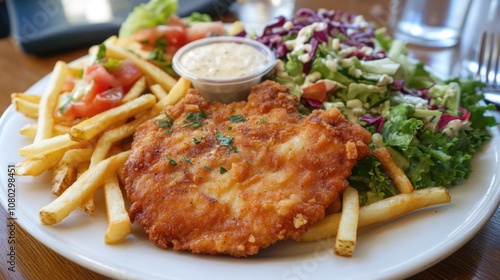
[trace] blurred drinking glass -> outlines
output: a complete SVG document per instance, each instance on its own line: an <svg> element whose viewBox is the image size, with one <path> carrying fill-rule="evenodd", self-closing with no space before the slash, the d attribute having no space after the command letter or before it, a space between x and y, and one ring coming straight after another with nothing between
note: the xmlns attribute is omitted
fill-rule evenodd
<svg viewBox="0 0 500 280"><path fill-rule="evenodd" d="M471 0L392 0L391 6L394 14L393 20L394 36L411 44L432 47L448 47L456 45L460 39L470 6Z"/></svg>
<svg viewBox="0 0 500 280"><path fill-rule="evenodd" d="M279 16L283 16L290 19L293 15L294 9L294 0L237 0L234 6L236 14L240 21L251 24L257 24L262 25L266 24L270 22Z"/></svg>

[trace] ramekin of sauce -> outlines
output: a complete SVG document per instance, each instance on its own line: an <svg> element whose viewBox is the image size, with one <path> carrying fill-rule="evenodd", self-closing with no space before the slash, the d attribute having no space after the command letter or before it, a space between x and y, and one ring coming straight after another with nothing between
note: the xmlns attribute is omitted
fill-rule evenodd
<svg viewBox="0 0 500 280"><path fill-rule="evenodd" d="M177 51L173 59L173 68L179 75L188 78L192 83L193 87L199 91L202 96L209 100L227 103L244 100L247 98L251 87L259 83L264 75L268 73L275 65L276 59L273 52L263 44L254 40L248 38L227 36L218 36L197 40L186 45Z"/></svg>

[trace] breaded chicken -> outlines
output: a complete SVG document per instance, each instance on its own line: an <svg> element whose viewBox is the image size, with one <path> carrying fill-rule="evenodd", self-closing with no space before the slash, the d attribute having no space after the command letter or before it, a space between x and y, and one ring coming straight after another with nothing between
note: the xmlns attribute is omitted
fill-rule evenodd
<svg viewBox="0 0 500 280"><path fill-rule="evenodd" d="M139 222L148 234L151 241L158 246L164 248L172 246L176 250L188 250L194 253L227 254L237 257L252 255L278 241L290 238L298 239L311 224L324 217L326 209L348 185L347 179L357 161L369 153L370 134L359 125L348 122L337 109L328 111L318 110L305 117L298 112L298 99L288 92L287 88L273 82L265 82L254 87L247 101L225 104L206 101L193 90L179 103L166 109L164 114L143 124L136 132L132 146L132 153L124 168L127 195L132 202L130 213L131 219Z"/></svg>

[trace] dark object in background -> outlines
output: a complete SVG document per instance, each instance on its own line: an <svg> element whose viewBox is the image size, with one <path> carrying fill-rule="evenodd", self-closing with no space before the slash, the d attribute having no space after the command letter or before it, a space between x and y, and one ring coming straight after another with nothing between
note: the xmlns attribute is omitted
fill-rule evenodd
<svg viewBox="0 0 500 280"><path fill-rule="evenodd" d="M2 38L6 37L10 34L10 30L9 17L7 11L6 4L4 1L0 1L0 38Z"/></svg>
<svg viewBox="0 0 500 280"><path fill-rule="evenodd" d="M44 55L92 45L100 43L111 36L117 34L120 26L134 7L148 0L111 0L89 1L61 0L6 0L10 20L11 34L24 52L37 55ZM216 20L229 10L233 0L179 0L178 15L182 17L190 15L194 11L210 14ZM87 13L81 9L92 3L98 3L97 8Z"/></svg>

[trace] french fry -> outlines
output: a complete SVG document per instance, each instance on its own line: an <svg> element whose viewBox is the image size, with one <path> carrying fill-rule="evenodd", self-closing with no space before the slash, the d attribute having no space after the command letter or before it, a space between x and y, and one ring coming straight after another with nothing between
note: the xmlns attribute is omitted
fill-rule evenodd
<svg viewBox="0 0 500 280"><path fill-rule="evenodd" d="M166 106L175 104L181 100L187 93L190 87L191 83L187 78L181 77L174 86L169 92L167 96L156 103L154 107L149 111L149 118L154 117L161 113Z"/></svg>
<svg viewBox="0 0 500 280"><path fill-rule="evenodd" d="M94 197L94 193L91 193L82 203L80 206L80 209L89 215L94 215L95 205ZM116 146L114 146L107 149L108 152L101 158L98 160L94 159L94 163L91 158L89 164L89 168L95 165L106 158L120 153L124 150ZM114 142L110 142L111 145ZM92 156L94 156L94 153L92 153ZM95 153L95 148L94 151Z"/></svg>
<svg viewBox="0 0 500 280"><path fill-rule="evenodd" d="M357 228L359 216L359 199L357 190L350 186L343 192L342 205L342 210L340 219L335 243L334 252L337 255L348 257L351 257L354 252L356 244L357 234Z"/></svg>
<svg viewBox="0 0 500 280"><path fill-rule="evenodd" d="M61 164L61 160L55 167L52 173L52 181L51 185L52 193L57 196L60 196L69 186L73 184L76 179L76 168L72 165L65 164Z"/></svg>
<svg viewBox="0 0 500 280"><path fill-rule="evenodd" d="M384 170L393 181L400 193L411 193L414 189L414 187L402 169L397 165L392 157L386 147L378 148L372 151L375 158L381 162L382 169Z"/></svg>
<svg viewBox="0 0 500 280"><path fill-rule="evenodd" d="M124 164L130 154L130 151L126 151L100 162L95 166L89 169L77 179L73 185L72 185L58 197L39 211L39 217L42 224L48 225L52 225L60 222L82 203L85 198L103 184L106 178L109 174L113 173Z"/></svg>
<svg viewBox="0 0 500 280"><path fill-rule="evenodd" d="M112 145L116 142L124 139L130 136L135 132L137 127L145 120L145 118L141 118L107 131L101 135L96 145L93 153L91 159L91 166L92 166L106 158L107 155Z"/></svg>
<svg viewBox="0 0 500 280"><path fill-rule="evenodd" d="M373 203L360 208L358 224L358 228L390 220L416 210L431 206L450 202L451 198L446 188L442 187L431 187L429 188L416 190L407 194L399 194ZM312 225L310 229L302 235L300 241L314 241L334 236L338 230L341 216L341 213L336 213L327 216L323 219Z"/></svg>
<svg viewBox="0 0 500 280"><path fill-rule="evenodd" d="M65 148L46 153L48 152L43 152L37 155L28 158L16 164L16 175L21 176L37 176L41 174L45 171L56 165L61 159L66 151L71 148Z"/></svg>
<svg viewBox="0 0 500 280"><path fill-rule="evenodd" d="M43 152L48 153L52 152L56 150L74 147L81 143L71 140L69 134L64 134L56 137L48 138L32 144L30 144L19 149L19 154L24 157L29 157L34 156Z"/></svg>
<svg viewBox="0 0 500 280"><path fill-rule="evenodd" d="M44 93L41 98L38 112L37 133L35 136L34 141L35 143L48 138L52 137L53 128L54 124L54 117L53 113L57 105L60 92L64 82L67 76L68 70L66 63L62 61L58 61L55 65L50 79Z"/></svg>
<svg viewBox="0 0 500 280"><path fill-rule="evenodd" d="M90 162L90 167L94 166L99 162L105 159L108 155L113 144L118 141L122 140L132 135L140 124L147 119L143 117L133 121L107 131L101 135L96 145L91 157ZM93 215L95 207L94 198L93 192L85 199L80 208L89 215Z"/></svg>
<svg viewBox="0 0 500 280"><path fill-rule="evenodd" d="M167 92L158 84L155 84L150 87L151 92L157 97L157 100L160 100L167 96Z"/></svg>
<svg viewBox="0 0 500 280"><path fill-rule="evenodd" d="M106 48L106 56L121 59L129 59L143 72L147 79L150 79L159 84L167 91L168 91L175 85L177 81L172 77L155 65L137 56L133 53L121 47L113 44L112 37L105 42Z"/></svg>
<svg viewBox="0 0 500 280"><path fill-rule="evenodd" d="M83 161L85 162L80 162L76 167L76 179L78 179L82 174L86 172L89 168L90 161Z"/></svg>
<svg viewBox="0 0 500 280"><path fill-rule="evenodd" d="M18 98L17 97L12 99L12 103L15 109L27 117L33 119L38 119L38 117L39 105L37 104L24 99Z"/></svg>
<svg viewBox="0 0 500 280"><path fill-rule="evenodd" d="M20 129L20 134L29 137L34 137L36 134L37 128L37 124L27 124ZM53 135L57 136L69 133L70 127L58 124L56 124L55 126L54 124Z"/></svg>
<svg viewBox="0 0 500 280"><path fill-rule="evenodd" d="M114 124L114 123L124 121L154 106L156 99L152 94L145 94L129 102L121 104L121 105L103 112L81 122L70 129L70 138L74 141L80 142L89 140Z"/></svg>
<svg viewBox="0 0 500 280"><path fill-rule="evenodd" d="M94 192L91 192L82 202L80 206L80 209L84 212L90 216L93 216L95 211L95 205L94 196Z"/></svg>
<svg viewBox="0 0 500 280"><path fill-rule="evenodd" d="M92 155L93 147L86 147L88 148L73 149L66 151L63 157L55 167L53 172L52 181L52 193L58 196L64 192L76 179L77 169L78 164L84 161L88 161Z"/></svg>
<svg viewBox="0 0 500 280"><path fill-rule="evenodd" d="M106 179L104 186L104 190L108 227L105 234L105 244L113 244L122 241L131 231L131 224L129 216L125 207L125 204L116 173Z"/></svg>
<svg viewBox="0 0 500 280"><path fill-rule="evenodd" d="M129 90L122 99L122 103L125 103L130 101L138 97L145 91L146 87L146 81L144 77L140 77Z"/></svg>
<svg viewBox="0 0 500 280"><path fill-rule="evenodd" d="M38 105L40 103L41 97L42 96L34 94L18 93L12 93L11 96L11 100L18 99L24 100Z"/></svg>

